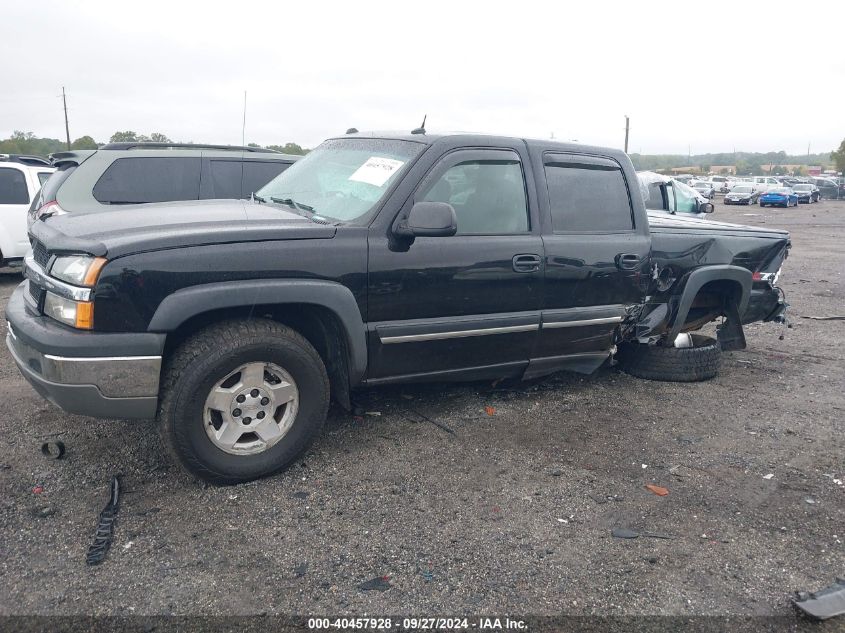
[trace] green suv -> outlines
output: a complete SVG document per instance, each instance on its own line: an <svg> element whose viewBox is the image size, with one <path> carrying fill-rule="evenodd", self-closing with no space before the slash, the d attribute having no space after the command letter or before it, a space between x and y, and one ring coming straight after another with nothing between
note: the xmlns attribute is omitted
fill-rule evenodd
<svg viewBox="0 0 845 633"><path fill-rule="evenodd" d="M96 150L78 150L55 153L51 157L56 170L33 200L28 213L28 226L42 216L68 213L93 213L113 206L189 200L247 198L301 157L262 148L168 143L110 143Z"/></svg>

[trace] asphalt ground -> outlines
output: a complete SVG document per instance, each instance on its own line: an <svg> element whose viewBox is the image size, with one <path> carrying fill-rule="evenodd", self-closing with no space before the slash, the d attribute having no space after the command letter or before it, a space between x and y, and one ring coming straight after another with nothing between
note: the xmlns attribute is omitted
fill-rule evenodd
<svg viewBox="0 0 845 633"><path fill-rule="evenodd" d="M780 282L790 304L791 330L771 323L747 326L748 350L724 354L721 376L701 384L645 382L608 367L589 377L561 373L538 382L408 386L374 390L358 396L368 414L358 418L334 408L320 439L294 467L277 477L234 487L213 487L194 480L168 460L152 423L92 419L66 414L43 401L20 376L4 346L0 355L0 535L0 615L341 614L456 616L475 614L569 615L776 616L780 627L802 625L789 601L795 590L818 590L845 574L845 352L845 321L805 318L845 314L845 201L825 201L792 209L725 207L718 198L714 219L789 229L794 243ZM86 567L85 553L114 473L122 473L125 488L111 552L101 566ZM67 446L65 459L48 461L41 453L41 442L58 439ZM0 276L0 306L21 279L12 273ZM614 538L614 527L669 537ZM645 488L648 483L666 487L670 494L659 497ZM813 630L841 630L841 617Z"/></svg>

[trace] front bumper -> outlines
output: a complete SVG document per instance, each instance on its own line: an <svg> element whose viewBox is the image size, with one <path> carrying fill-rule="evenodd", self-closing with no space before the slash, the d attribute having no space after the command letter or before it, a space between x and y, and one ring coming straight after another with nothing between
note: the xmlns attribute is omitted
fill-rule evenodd
<svg viewBox="0 0 845 633"><path fill-rule="evenodd" d="M164 335L151 333L119 334L74 331L38 314L33 313L24 300L27 284L25 280L12 294L6 308L8 327L6 344L21 373L41 396L68 412L96 417L149 419L155 417L158 400L158 391Z"/></svg>
<svg viewBox="0 0 845 633"><path fill-rule="evenodd" d="M725 204L748 205L752 204L752 198L739 199L735 199L725 198L724 202Z"/></svg>

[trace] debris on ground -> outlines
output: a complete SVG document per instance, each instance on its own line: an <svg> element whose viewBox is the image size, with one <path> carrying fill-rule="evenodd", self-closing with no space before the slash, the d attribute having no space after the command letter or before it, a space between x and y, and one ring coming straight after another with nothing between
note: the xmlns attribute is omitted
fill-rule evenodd
<svg viewBox="0 0 845 633"><path fill-rule="evenodd" d="M40 506L32 509L32 516L36 518L46 518L53 515L56 511L53 507L49 506Z"/></svg>
<svg viewBox="0 0 845 633"><path fill-rule="evenodd" d="M612 528L611 535L616 538L627 539L634 539L640 537L662 539L667 540L674 539L675 536L667 534L652 532L640 532L622 527L617 528Z"/></svg>
<svg viewBox="0 0 845 633"><path fill-rule="evenodd" d="M845 320L845 315L820 316L806 315L798 315L802 318L814 320Z"/></svg>
<svg viewBox="0 0 845 633"><path fill-rule="evenodd" d="M492 416L496 414L496 410L494 407L487 405L489 406L485 406L485 411L488 416Z"/></svg>
<svg viewBox="0 0 845 633"><path fill-rule="evenodd" d="M294 492L292 496L297 499L303 500L306 499L309 495L309 493L304 491L296 491L298 492Z"/></svg>
<svg viewBox="0 0 845 633"><path fill-rule="evenodd" d="M307 562L302 562L294 568L294 575L297 579L305 576L307 572L308 568Z"/></svg>
<svg viewBox="0 0 845 633"><path fill-rule="evenodd" d="M63 459L65 452L65 445L61 440L44 442L41 446L41 453L47 458L53 460L58 460Z"/></svg>
<svg viewBox="0 0 845 633"><path fill-rule="evenodd" d="M763 476L764 481L765 480L769 480L773 478L774 476L773 472L768 474Z"/></svg>
<svg viewBox="0 0 845 633"><path fill-rule="evenodd" d="M416 410L408 409L405 411L400 413L405 419L413 423L428 422L449 433L455 436L455 432L445 424L437 420L433 419L422 413Z"/></svg>
<svg viewBox="0 0 845 633"><path fill-rule="evenodd" d="M120 476L114 475L111 480L109 501L100 513L94 539L88 549L86 560L87 565L98 565L104 560L112 542L117 514L119 508L120 486Z"/></svg>
<svg viewBox="0 0 845 633"><path fill-rule="evenodd" d="M389 581L389 576L379 576L364 582L358 585L358 588L363 591L379 591L381 592L386 591L391 588Z"/></svg>
<svg viewBox="0 0 845 633"><path fill-rule="evenodd" d="M44 487L41 485L37 485L33 487L32 492L35 494L40 494L44 492Z"/></svg>
<svg viewBox="0 0 845 633"><path fill-rule="evenodd" d="M648 484L644 487L656 495L661 496L666 496L669 494L669 490L664 487L652 484Z"/></svg>
<svg viewBox="0 0 845 633"><path fill-rule="evenodd" d="M823 620L845 614L845 578L837 578L833 585L816 592L797 592L793 604L804 613L817 620Z"/></svg>

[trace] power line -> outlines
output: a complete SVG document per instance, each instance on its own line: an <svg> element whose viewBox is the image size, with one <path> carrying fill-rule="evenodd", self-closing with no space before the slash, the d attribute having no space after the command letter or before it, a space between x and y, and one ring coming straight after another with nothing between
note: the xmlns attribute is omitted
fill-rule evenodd
<svg viewBox="0 0 845 633"><path fill-rule="evenodd" d="M65 89L66 88L62 87L62 96L64 109L64 113L66 132L67 150L71 150L71 143L70 139L68 118L67 111L67 105L66 100Z"/></svg>

